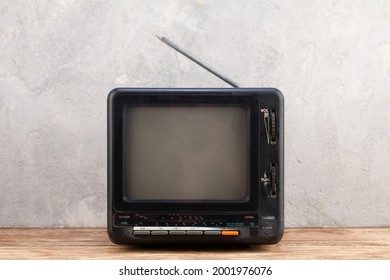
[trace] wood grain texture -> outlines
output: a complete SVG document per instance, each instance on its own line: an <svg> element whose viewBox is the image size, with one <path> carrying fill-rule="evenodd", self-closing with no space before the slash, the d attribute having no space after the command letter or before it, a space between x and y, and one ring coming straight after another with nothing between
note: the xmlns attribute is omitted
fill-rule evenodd
<svg viewBox="0 0 390 280"><path fill-rule="evenodd" d="M275 245L256 245L247 247L233 246L179 246L151 246L145 247L114 244L109 240L105 228L64 228L58 229L9 228L0 230L0 259L390 259L390 228L310 228L286 229L284 237L281 242Z"/></svg>

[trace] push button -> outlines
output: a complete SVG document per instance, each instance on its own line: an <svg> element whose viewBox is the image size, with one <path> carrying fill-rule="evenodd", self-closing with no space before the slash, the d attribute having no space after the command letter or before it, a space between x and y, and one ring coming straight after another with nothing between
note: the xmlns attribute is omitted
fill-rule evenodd
<svg viewBox="0 0 390 280"><path fill-rule="evenodd" d="M158 236L163 236L168 235L168 231L159 230L157 231L151 231L151 235Z"/></svg>
<svg viewBox="0 0 390 280"><path fill-rule="evenodd" d="M191 236L198 235L203 235L203 231L189 230L190 231L186 231L187 236L188 235L193 235Z"/></svg>
<svg viewBox="0 0 390 280"><path fill-rule="evenodd" d="M172 230L174 231L169 231L169 235L185 235L185 231L177 230Z"/></svg>
<svg viewBox="0 0 390 280"><path fill-rule="evenodd" d="M224 236L237 236L239 235L239 231L229 230L225 230L221 232L221 235Z"/></svg>
<svg viewBox="0 0 390 280"><path fill-rule="evenodd" d="M142 230L135 230L134 232L133 230L133 235L141 236L150 235L150 231Z"/></svg>
<svg viewBox="0 0 390 280"><path fill-rule="evenodd" d="M204 231L204 235L211 236L217 236L221 235L221 231L211 230L209 231Z"/></svg>

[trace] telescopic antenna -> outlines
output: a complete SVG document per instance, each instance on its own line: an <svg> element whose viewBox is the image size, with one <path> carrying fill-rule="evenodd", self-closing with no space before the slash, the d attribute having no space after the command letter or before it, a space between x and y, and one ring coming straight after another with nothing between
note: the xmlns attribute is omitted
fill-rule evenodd
<svg viewBox="0 0 390 280"><path fill-rule="evenodd" d="M238 84L226 76L199 59L195 57L191 54L176 44L172 41L165 37L160 35L156 35L156 37L166 44L174 49L191 60L199 65L216 76L232 86L236 88L240 87Z"/></svg>

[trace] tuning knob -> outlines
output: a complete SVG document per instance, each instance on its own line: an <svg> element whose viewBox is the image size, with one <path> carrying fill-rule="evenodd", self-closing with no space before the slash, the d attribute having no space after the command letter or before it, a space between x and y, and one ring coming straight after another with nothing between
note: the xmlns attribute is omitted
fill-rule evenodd
<svg viewBox="0 0 390 280"><path fill-rule="evenodd" d="M277 167L275 163L271 163L270 168L270 183L271 187L270 192L270 197L272 198L276 198L277 196L277 186L278 180L277 171Z"/></svg>

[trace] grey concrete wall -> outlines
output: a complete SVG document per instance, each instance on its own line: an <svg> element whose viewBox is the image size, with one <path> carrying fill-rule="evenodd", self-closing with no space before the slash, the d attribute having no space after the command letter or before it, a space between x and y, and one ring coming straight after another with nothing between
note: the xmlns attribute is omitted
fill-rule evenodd
<svg viewBox="0 0 390 280"><path fill-rule="evenodd" d="M286 222L287 226L390 226L390 1L309 1L181 1L25 1L3 0L0 4L0 226L105 226L106 219L106 97L111 88L120 86L135 87L229 87L222 82L164 45L154 37L155 32L165 34L246 87L277 87L284 93L286 102L285 123Z"/></svg>

